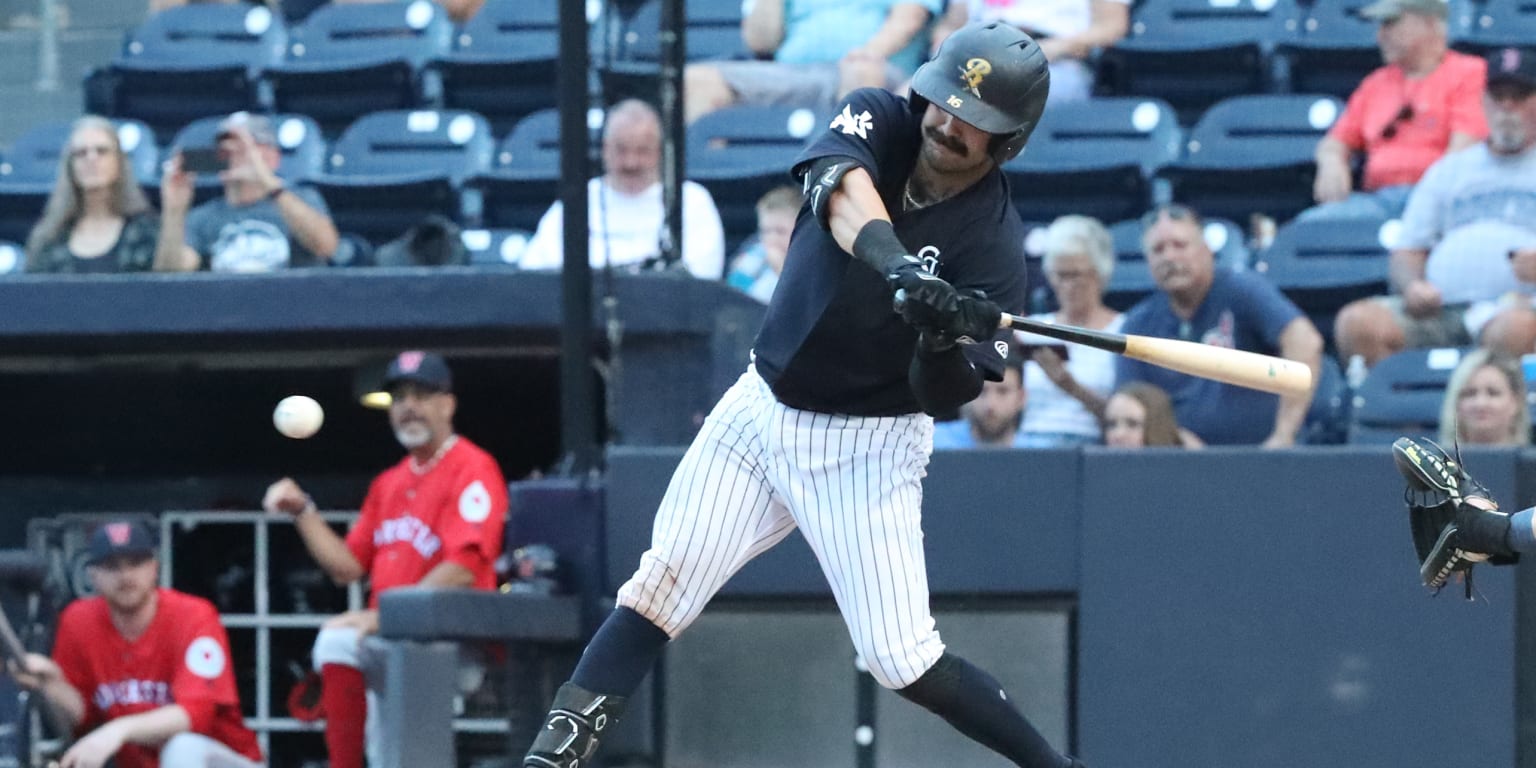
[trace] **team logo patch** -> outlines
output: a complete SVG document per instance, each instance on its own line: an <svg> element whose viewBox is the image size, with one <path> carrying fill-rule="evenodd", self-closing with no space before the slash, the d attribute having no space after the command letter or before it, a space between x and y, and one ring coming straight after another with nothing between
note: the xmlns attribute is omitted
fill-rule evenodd
<svg viewBox="0 0 1536 768"><path fill-rule="evenodd" d="M856 116L851 113L851 105L844 105L842 112L831 121L830 128L839 129L846 135L854 135L867 141L869 131L873 125L871 114L866 109Z"/></svg>
<svg viewBox="0 0 1536 768"><path fill-rule="evenodd" d="M418 371L423 361L425 353L421 351L406 351L399 354L397 360L398 366L403 373L414 373Z"/></svg>
<svg viewBox="0 0 1536 768"><path fill-rule="evenodd" d="M1009 348L1009 344L1007 341L999 340L994 342L994 349L999 355L1001 357L1005 359L1008 357Z"/></svg>
<svg viewBox="0 0 1536 768"><path fill-rule="evenodd" d="M221 645L211 637L202 636L193 640L186 649L185 662L186 666L193 674L206 679L215 679L223 672L226 662L226 657Z"/></svg>
<svg viewBox="0 0 1536 768"><path fill-rule="evenodd" d="M961 72L961 78L970 92L977 98L981 98L979 87L985 77L991 73L992 67L989 61L983 58L978 57L967 60L965 66L960 68Z"/></svg>
<svg viewBox="0 0 1536 768"><path fill-rule="evenodd" d="M107 536L111 544L115 546L122 546L128 544L131 536L131 524L123 522L108 523L105 527Z"/></svg>
<svg viewBox="0 0 1536 768"><path fill-rule="evenodd" d="M491 510L491 500L487 489L481 481L477 480L464 489L459 499L459 513L464 520L471 523L480 523L487 519Z"/></svg>

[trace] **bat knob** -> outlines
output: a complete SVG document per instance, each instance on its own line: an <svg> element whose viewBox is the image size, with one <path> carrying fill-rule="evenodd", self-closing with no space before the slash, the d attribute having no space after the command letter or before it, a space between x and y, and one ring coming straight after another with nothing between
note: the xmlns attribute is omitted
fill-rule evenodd
<svg viewBox="0 0 1536 768"><path fill-rule="evenodd" d="M907 299L907 295L905 289L899 289L895 291L893 298L893 309L898 314L903 313L905 303Z"/></svg>

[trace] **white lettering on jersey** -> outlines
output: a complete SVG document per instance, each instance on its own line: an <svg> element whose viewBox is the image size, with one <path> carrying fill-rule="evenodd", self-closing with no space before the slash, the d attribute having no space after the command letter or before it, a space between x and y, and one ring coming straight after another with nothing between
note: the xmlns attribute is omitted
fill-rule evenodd
<svg viewBox="0 0 1536 768"><path fill-rule="evenodd" d="M223 649L217 641L207 636L200 636L190 643L185 654L185 663L189 671L198 676L210 680L215 679L224 671L226 660Z"/></svg>
<svg viewBox="0 0 1536 768"><path fill-rule="evenodd" d="M927 245L918 250L916 255L920 260L923 269L931 274L937 275L940 264L940 251L936 246Z"/></svg>
<svg viewBox="0 0 1536 768"><path fill-rule="evenodd" d="M1006 359L1009 351L1009 344L1007 341L999 340L994 342L994 350L998 353L1000 357Z"/></svg>
<svg viewBox="0 0 1536 768"><path fill-rule="evenodd" d="M460 515L465 521L477 524L487 520L491 510L491 500L487 489L481 481L477 480L464 489L459 498L458 506Z"/></svg>
<svg viewBox="0 0 1536 768"><path fill-rule="evenodd" d="M409 543L423 559L429 559L441 548L441 541L428 525L411 515L405 515L400 517L383 521L374 533L374 543L377 548L396 543Z"/></svg>
<svg viewBox="0 0 1536 768"><path fill-rule="evenodd" d="M873 125L871 114L866 110L856 116L851 113L851 105L845 105L842 112L830 124L831 129L841 129L845 135L854 135L867 141L869 131Z"/></svg>
<svg viewBox="0 0 1536 768"><path fill-rule="evenodd" d="M173 703L169 683L164 681L131 679L98 684L93 697L96 706L104 712L115 706L128 706L142 704L161 706Z"/></svg>

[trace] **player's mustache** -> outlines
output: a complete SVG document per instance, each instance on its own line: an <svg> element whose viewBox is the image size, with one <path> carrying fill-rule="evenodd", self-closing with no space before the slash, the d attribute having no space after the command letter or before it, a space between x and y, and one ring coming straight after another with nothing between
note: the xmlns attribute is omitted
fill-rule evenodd
<svg viewBox="0 0 1536 768"><path fill-rule="evenodd" d="M924 132L930 140L963 157L967 156L968 150L966 146L957 140L943 134L933 128L926 128Z"/></svg>

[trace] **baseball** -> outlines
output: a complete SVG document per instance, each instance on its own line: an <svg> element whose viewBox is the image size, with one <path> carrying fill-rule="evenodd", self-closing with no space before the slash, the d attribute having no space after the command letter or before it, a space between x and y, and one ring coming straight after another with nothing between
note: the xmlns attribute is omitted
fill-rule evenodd
<svg viewBox="0 0 1536 768"><path fill-rule="evenodd" d="M303 439L311 437L321 428L324 418L324 413L320 404L312 398L300 394L283 398L275 408L273 415L274 426L281 434L294 439Z"/></svg>

